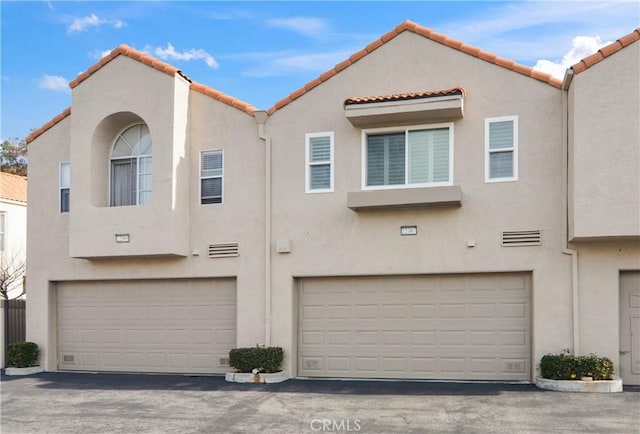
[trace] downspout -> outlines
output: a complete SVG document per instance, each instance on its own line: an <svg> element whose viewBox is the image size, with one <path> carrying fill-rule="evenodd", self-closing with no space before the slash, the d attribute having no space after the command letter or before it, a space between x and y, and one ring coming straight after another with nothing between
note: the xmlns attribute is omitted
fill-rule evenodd
<svg viewBox="0 0 640 434"><path fill-rule="evenodd" d="M272 180L271 171L271 138L265 132L265 124L269 116L266 110L254 111L254 116L258 124L258 137L265 142L265 180L264 184L265 202L265 225L264 254L265 259L264 274L265 300L264 337L264 346L271 346L272 301L271 264L271 184Z"/></svg>
<svg viewBox="0 0 640 434"><path fill-rule="evenodd" d="M572 338L573 342L573 355L580 355L580 328L579 305L578 259L578 252L569 246L568 233L569 218L568 215L569 199L568 195L569 173L569 130L568 125L569 121L568 90L572 81L574 73L572 69L570 68L566 70L562 86L562 124L563 154L562 177L562 218L563 224L562 229L565 246L561 253L571 255L572 306L573 334Z"/></svg>

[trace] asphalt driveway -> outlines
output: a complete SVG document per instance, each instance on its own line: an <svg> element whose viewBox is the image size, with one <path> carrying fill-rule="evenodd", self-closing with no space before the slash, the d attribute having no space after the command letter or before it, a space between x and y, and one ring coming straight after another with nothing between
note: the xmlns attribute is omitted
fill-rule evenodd
<svg viewBox="0 0 640 434"><path fill-rule="evenodd" d="M333 432L390 433L437 433L444 432L467 433L640 433L640 387L625 388L625 392L614 394L571 394L538 390L534 385L506 384L465 384L461 383L292 380L280 384L262 385L228 383L221 377L201 377L162 375L64 373L45 373L26 377L1 377L1 434L24 433L253 433L300 433Z"/></svg>

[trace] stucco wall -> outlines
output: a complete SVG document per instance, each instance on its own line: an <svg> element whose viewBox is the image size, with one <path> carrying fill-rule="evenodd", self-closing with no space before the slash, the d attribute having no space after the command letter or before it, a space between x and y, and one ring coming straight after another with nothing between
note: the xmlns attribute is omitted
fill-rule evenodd
<svg viewBox="0 0 640 434"><path fill-rule="evenodd" d="M579 306L580 326L580 353L585 354L595 353L599 355L608 357L613 361L615 366L619 366L619 324L620 288L619 281L620 271L640 270L640 244L633 241L620 242L574 243L573 248L578 250L579 290L580 302Z"/></svg>
<svg viewBox="0 0 640 434"><path fill-rule="evenodd" d="M570 204L573 217L570 221L570 237L574 239L640 236L640 98L640 79L638 66L640 62L640 43L636 42L573 77L569 93L571 163L570 170Z"/></svg>
<svg viewBox="0 0 640 434"><path fill-rule="evenodd" d="M274 114L267 124L273 147L273 174L287 173L286 177L273 175L273 239L290 239L292 252L288 254L274 254L274 341L290 344L285 352L295 354L295 330L289 325L296 315L294 277L312 276L533 271L533 338L536 361L542 354L571 346L571 298L570 257L561 253L563 246L561 207L562 163L561 93L559 89L477 59L411 33L405 32ZM458 86L465 87L464 118L454 122L454 183L462 188L462 207L399 209L355 212L347 208L347 192L361 190L361 132L345 118L343 103L347 97L380 95L452 88ZM519 182L484 183L484 118L517 115L519 119ZM335 133L335 192L322 194L305 194L304 181L305 157L305 133L330 131ZM503 248L500 241L502 231L542 229L542 246ZM418 236L400 237L401 225L417 225ZM467 240L475 240L477 247L467 247Z"/></svg>

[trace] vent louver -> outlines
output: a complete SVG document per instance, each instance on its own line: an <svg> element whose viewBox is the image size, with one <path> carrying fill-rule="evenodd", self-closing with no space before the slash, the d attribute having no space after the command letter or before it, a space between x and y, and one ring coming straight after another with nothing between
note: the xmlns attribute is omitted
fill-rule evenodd
<svg viewBox="0 0 640 434"><path fill-rule="evenodd" d="M62 363L65 364L75 364L75 356L71 354L63 354L63 358Z"/></svg>
<svg viewBox="0 0 640 434"><path fill-rule="evenodd" d="M219 366L229 366L229 358L227 357L220 357L219 360Z"/></svg>
<svg viewBox="0 0 640 434"><path fill-rule="evenodd" d="M235 257L239 256L239 250L238 243L227 243L223 244L213 244L208 246L208 258L216 258Z"/></svg>
<svg viewBox="0 0 640 434"><path fill-rule="evenodd" d="M505 247L530 246L536 246L541 245L541 230L531 230L529 231L508 231L502 232L502 246Z"/></svg>

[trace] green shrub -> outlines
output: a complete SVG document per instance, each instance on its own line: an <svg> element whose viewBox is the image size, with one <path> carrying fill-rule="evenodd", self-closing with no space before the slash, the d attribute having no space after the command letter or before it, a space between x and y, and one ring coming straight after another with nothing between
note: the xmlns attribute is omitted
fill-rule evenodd
<svg viewBox="0 0 640 434"><path fill-rule="evenodd" d="M251 373L255 368L261 372L268 373L279 372L283 361L284 353L282 348L278 347L257 347L242 348L232 349L229 353L229 364L239 372L244 373Z"/></svg>
<svg viewBox="0 0 640 434"><path fill-rule="evenodd" d="M550 354L542 357L540 364L541 374L543 378L558 380L578 380L582 377L591 377L595 380L609 380L614 371L613 361L605 357L599 357L595 355L578 356L563 354L554 355Z"/></svg>
<svg viewBox="0 0 640 434"><path fill-rule="evenodd" d="M37 344L30 342L17 342L7 345L7 356L8 358L7 363L9 367L24 368L38 365L37 361L39 352Z"/></svg>

